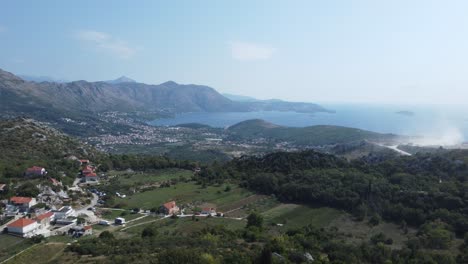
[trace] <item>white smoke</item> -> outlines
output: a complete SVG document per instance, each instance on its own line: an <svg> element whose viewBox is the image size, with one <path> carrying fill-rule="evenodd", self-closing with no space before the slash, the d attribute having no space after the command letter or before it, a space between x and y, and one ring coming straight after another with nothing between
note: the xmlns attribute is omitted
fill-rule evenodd
<svg viewBox="0 0 468 264"><path fill-rule="evenodd" d="M463 134L459 128L453 126L449 127L445 126L447 127L442 127L434 128L434 130L427 132L420 137L414 139L411 143L421 146L454 146L462 144L464 142L464 138Z"/></svg>

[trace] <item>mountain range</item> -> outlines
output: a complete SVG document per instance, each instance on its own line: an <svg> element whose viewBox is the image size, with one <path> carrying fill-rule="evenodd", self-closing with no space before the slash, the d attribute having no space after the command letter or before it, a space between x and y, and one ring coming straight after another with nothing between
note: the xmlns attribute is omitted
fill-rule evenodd
<svg viewBox="0 0 468 264"><path fill-rule="evenodd" d="M3 115L7 113L13 115L21 114L26 115L36 114L40 112L46 113L51 116L59 115L65 113L85 113L89 114L110 111L130 112L137 111L164 111L170 113L197 112L228 112L235 111L239 112L256 111L291 111L312 113L317 112L327 112L330 111L316 104L310 103L299 103L279 101L262 101L242 102L230 100L209 86L189 84L185 85L170 81L157 85L139 83L131 79L124 77L111 81L89 82L83 80L63 83L53 82L35 82L27 81L11 73L0 70L0 95L1 102L0 111Z"/></svg>

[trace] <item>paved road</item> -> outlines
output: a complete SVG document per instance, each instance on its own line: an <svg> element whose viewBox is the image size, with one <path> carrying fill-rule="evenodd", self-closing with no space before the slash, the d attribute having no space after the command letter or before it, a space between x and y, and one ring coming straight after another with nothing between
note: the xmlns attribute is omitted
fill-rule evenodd
<svg viewBox="0 0 468 264"><path fill-rule="evenodd" d="M80 209L75 210L77 216L84 214L85 215L88 217L88 222L95 223L93 222L98 222L100 219L96 216L94 212L90 210L86 210L90 207L95 207L99 198L97 194L92 193L93 198L91 200L90 204L87 205Z"/></svg>

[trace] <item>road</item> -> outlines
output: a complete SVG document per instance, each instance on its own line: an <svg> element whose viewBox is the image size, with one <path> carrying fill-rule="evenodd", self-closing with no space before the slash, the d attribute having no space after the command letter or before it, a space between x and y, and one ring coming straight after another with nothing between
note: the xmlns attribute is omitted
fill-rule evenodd
<svg viewBox="0 0 468 264"><path fill-rule="evenodd" d="M378 144L377 142L377 145L393 150L404 156L411 156L412 154L407 152L400 149L398 149L398 145L390 146L383 144Z"/></svg>
<svg viewBox="0 0 468 264"><path fill-rule="evenodd" d="M88 220L88 222L93 223L97 222L100 220L95 214L92 210L86 210L91 207L95 207L99 198L97 194L92 193L93 198L91 200L90 204L87 205L80 209L75 210L77 216L83 215L83 214L87 216Z"/></svg>

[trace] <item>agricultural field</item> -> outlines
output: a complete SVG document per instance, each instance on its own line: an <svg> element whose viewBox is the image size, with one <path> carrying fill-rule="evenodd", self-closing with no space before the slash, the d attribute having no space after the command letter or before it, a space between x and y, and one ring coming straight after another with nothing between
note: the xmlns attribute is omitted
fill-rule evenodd
<svg viewBox="0 0 468 264"><path fill-rule="evenodd" d="M32 263L48 263L52 262L56 259L60 258L67 244L61 243L48 243L46 244L38 244L33 246L22 253L9 260L7 263L9 264Z"/></svg>
<svg viewBox="0 0 468 264"><path fill-rule="evenodd" d="M121 184L139 184L158 183L174 179L179 179L180 177L184 177L190 179L193 173L192 171L179 169L163 169L159 170L156 170L152 172L114 171L110 171L108 174L116 177Z"/></svg>
<svg viewBox="0 0 468 264"><path fill-rule="evenodd" d="M158 208L162 204L168 201L175 200L180 205L189 205L198 206L204 203L211 203L218 207L233 202L251 195L252 193L236 186L232 186L230 191L225 191L226 186L208 186L205 188L192 182L181 182L169 187L160 188L156 188L152 190L136 193L125 198L125 208L134 208L136 207L146 209Z"/></svg>
<svg viewBox="0 0 468 264"><path fill-rule="evenodd" d="M25 239L20 238L4 234L0 234L0 261L3 261L9 257L31 246Z"/></svg>
<svg viewBox="0 0 468 264"><path fill-rule="evenodd" d="M194 220L190 217L185 217L176 219L169 218L163 219L146 224L139 225L134 227L129 227L123 231L126 233L139 236L144 228L148 226L155 227L158 233L168 235L186 236L192 234L190 233L196 232L208 227L221 225L227 228L232 230L236 230L241 229L245 227L247 223L245 219L240 220L236 219L223 218L217 217L198 217ZM145 220L151 220L150 218Z"/></svg>

